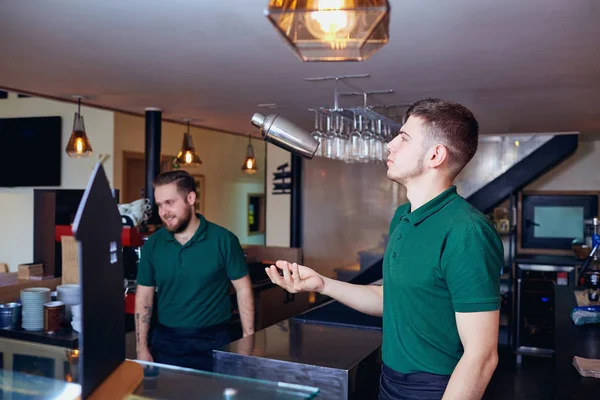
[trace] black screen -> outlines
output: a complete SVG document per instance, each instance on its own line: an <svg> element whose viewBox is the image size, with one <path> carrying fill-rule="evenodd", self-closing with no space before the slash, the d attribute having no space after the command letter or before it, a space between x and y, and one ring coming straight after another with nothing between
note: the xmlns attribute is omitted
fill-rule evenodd
<svg viewBox="0 0 600 400"><path fill-rule="evenodd" d="M29 118L12 118L0 119L0 186L5 187L23 186L27 187L38 186L60 186L61 182L62 130L62 124L61 117L31 117Z"/></svg>
<svg viewBox="0 0 600 400"><path fill-rule="evenodd" d="M571 249L572 243L574 239L582 241L584 237L584 220L598 216L598 195L557 195L531 194L522 196L522 248L549 249Z"/></svg>

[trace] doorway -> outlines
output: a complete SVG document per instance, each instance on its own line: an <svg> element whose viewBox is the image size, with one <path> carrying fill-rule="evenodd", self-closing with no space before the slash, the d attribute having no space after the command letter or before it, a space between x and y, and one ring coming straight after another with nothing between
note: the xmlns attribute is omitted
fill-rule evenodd
<svg viewBox="0 0 600 400"><path fill-rule="evenodd" d="M121 199L120 203L129 203L141 198L145 198L145 179L146 173L145 168L145 154L136 152L123 152L123 175L121 195ZM160 173L168 171L172 169L172 161L175 156L162 155L161 158L160 169Z"/></svg>

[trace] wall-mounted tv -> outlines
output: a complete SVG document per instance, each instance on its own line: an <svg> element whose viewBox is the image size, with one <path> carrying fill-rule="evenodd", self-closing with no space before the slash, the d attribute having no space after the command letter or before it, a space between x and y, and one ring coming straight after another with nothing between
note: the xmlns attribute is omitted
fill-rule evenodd
<svg viewBox="0 0 600 400"><path fill-rule="evenodd" d="M58 116L51 117L0 118L0 187L24 187L47 186L61 186L62 128L62 119Z"/></svg>

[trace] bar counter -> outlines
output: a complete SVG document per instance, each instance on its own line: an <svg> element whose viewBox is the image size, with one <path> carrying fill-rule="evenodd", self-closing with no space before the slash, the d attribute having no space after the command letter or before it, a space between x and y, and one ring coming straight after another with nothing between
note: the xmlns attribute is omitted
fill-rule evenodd
<svg viewBox="0 0 600 400"><path fill-rule="evenodd" d="M371 317L357 312L333 300L321 306L255 334L255 342L250 342L248 338L235 342L215 352L215 365L220 371L228 374L263 378L313 385L321 389L318 398L376 399L380 361L378 357L381 334L381 318ZM501 361L484 396L484 400L510 399L515 400L534 399L579 400L600 399L600 379L581 377L573 365L573 356L600 360L600 324L577 326L571 320L571 310L577 305L572 286L556 286L556 309L555 354L553 358L526 357L522 366L517 366L514 352L508 348L500 348ZM329 379L321 379L310 375L324 366L328 372L346 370L349 377L353 377L353 370L343 363L353 359L363 359L359 364L361 373L368 371L370 376L354 383L349 381L347 394L340 391L341 379L319 372ZM369 355L369 350L374 350L378 356Z"/></svg>
<svg viewBox="0 0 600 400"><path fill-rule="evenodd" d="M573 357L577 356L585 358L600 359L600 324L594 324L579 326L574 325L570 316L572 309L577 305L573 287L563 286L556 286L555 298L556 302L555 313L555 350L553 358L523 356L522 365L517 365L515 354L509 349L500 349L500 363L493 376L486 392L482 400L527 400L531 399L550 400L583 400L600 399L600 379L582 377L573 366Z"/></svg>
<svg viewBox="0 0 600 400"><path fill-rule="evenodd" d="M233 342L215 351L215 373L211 374L175 367L140 362L144 367L144 380L137 393L149 398L224 398L225 389L234 389L238 394L237 399L299 399L315 397L321 399L376 399L380 372L381 318L367 316L331 300L308 311L258 331L253 335ZM497 368L483 400L510 399L558 399L577 400L600 399L600 379L581 377L573 366L573 356L600 359L600 324L575 326L569 316L576 303L573 286L556 286L555 333L556 342L554 358L526 358L522 366L516 366L511 349L501 349L501 365L503 356L507 362ZM69 340L69 338L47 337L41 333L4 331L0 333L0 342L4 342L4 369L33 374L60 381L70 378L77 382L77 369L65 370L62 366L77 360L69 346L59 347L47 340ZM43 359L48 368L34 371ZM37 360L35 365L27 362L32 356ZM36 338L15 337L14 335L32 335ZM14 358L17 353L22 358L19 362ZM4 374L5 383L9 376Z"/></svg>
<svg viewBox="0 0 600 400"><path fill-rule="evenodd" d="M251 336L241 339L214 351L214 359L215 372L231 375L311 386L319 388L318 399L369 399L376 393L378 386L381 341L382 335L380 331L309 323L289 319L258 332Z"/></svg>
<svg viewBox="0 0 600 400"><path fill-rule="evenodd" d="M570 315L573 308L578 305L574 293L573 288L556 286L556 338L555 371L556 375L553 381L555 386L555 399L576 400L600 399L600 379L594 378L584 378L577 371L573 365L573 356L595 359L600 359L600 324L591 324L579 326L574 325Z"/></svg>

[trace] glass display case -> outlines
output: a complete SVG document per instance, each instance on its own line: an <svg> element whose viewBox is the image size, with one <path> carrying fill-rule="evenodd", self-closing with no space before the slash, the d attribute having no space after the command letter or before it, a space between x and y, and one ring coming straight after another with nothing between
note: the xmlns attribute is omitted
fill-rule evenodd
<svg viewBox="0 0 600 400"><path fill-rule="evenodd" d="M143 398L156 399L187 399L191 398L204 399L253 400L266 400L273 399L282 400L311 399L317 396L319 389L307 386L231 376L160 364L135 361L144 366L144 381L136 393Z"/></svg>
<svg viewBox="0 0 600 400"><path fill-rule="evenodd" d="M284 400L314 399L319 392L318 388L295 384L237 377L154 363L136 361L144 369L144 378L138 389L128 398L133 399L188 399L267 400L271 399ZM81 388L78 383L80 352L76 350L19 340L0 338L0 360L2 368L0 372L0 392L5 398L32 399L77 399L81 394Z"/></svg>

